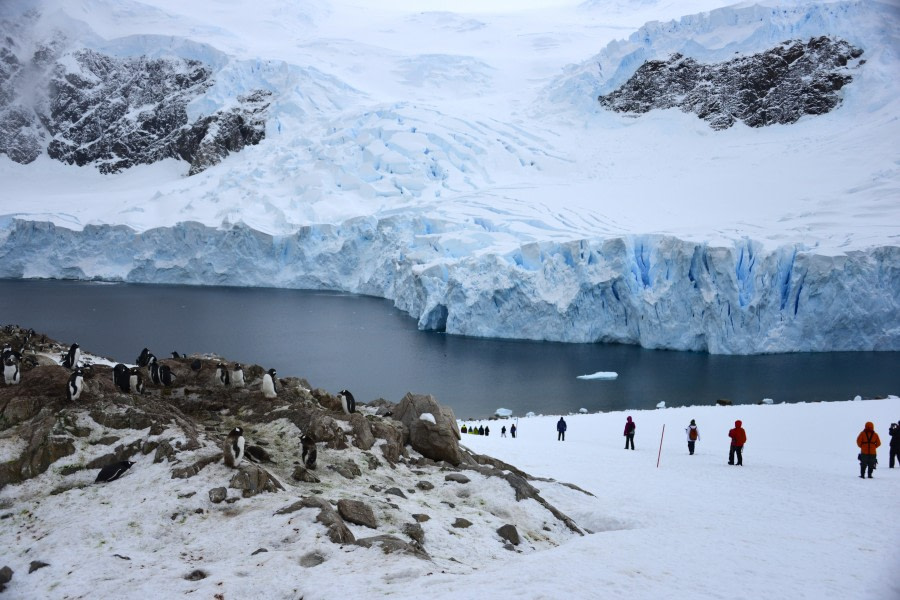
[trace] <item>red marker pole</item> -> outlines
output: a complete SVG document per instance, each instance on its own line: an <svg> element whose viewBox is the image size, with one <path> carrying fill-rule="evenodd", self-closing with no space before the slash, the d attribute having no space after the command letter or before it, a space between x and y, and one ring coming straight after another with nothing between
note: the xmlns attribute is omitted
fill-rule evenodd
<svg viewBox="0 0 900 600"><path fill-rule="evenodd" d="M657 467L658 469L660 462L661 454L661 450L663 442L665 427L665 423L662 428L661 438L658 456Z"/></svg>

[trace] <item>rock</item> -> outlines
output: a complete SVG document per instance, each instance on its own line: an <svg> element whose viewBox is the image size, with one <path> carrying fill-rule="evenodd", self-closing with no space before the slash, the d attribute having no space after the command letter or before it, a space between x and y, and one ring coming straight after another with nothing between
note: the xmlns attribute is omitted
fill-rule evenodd
<svg viewBox="0 0 900 600"><path fill-rule="evenodd" d="M404 524L403 529L404 534L408 536L418 544L423 546L424 542L424 530L420 524L417 522L415 523L408 523Z"/></svg>
<svg viewBox="0 0 900 600"><path fill-rule="evenodd" d="M352 434L354 439L353 444L362 450L369 450L375 444L375 436L373 435L371 426L367 418L361 413L355 412L350 415L349 419L352 430Z"/></svg>
<svg viewBox="0 0 900 600"><path fill-rule="evenodd" d="M303 466L297 466L294 470L292 474L292 478L296 481L300 481L310 483L320 483L320 479L312 472Z"/></svg>
<svg viewBox="0 0 900 600"><path fill-rule="evenodd" d="M377 420L371 424L373 434L376 438L383 439L387 442L381 445L381 452L385 459L392 465L398 463L401 456L405 456L405 442L408 432L403 424L399 422L391 420Z"/></svg>
<svg viewBox="0 0 900 600"><path fill-rule="evenodd" d="M451 408L442 406L430 395L414 395L409 393L401 400L394 413L393 418L403 423L409 432L409 442L412 448L427 458L437 461L445 461L453 465L459 465L462 459L459 447L460 433L456 425L456 419ZM430 413L435 419L435 423L419 418L426 413Z"/></svg>
<svg viewBox="0 0 900 600"><path fill-rule="evenodd" d="M384 493L393 495L398 496L405 499L406 497L404 493L400 489L396 487L392 487L385 490Z"/></svg>
<svg viewBox="0 0 900 600"><path fill-rule="evenodd" d="M787 41L765 52L736 58L717 64L703 64L677 53L664 60L646 61L620 88L598 99L602 106L620 112L644 113L650 110L677 107L686 112L693 112L717 130L729 128L738 120L751 127L794 123L805 115L825 114L842 103L838 91L853 80L850 73L851 64L858 67L863 51L842 40L823 36L804 42L799 40Z"/></svg>
<svg viewBox="0 0 900 600"><path fill-rule="evenodd" d="M413 514L412 516L418 523L425 522L429 520L430 520L430 516L426 514Z"/></svg>
<svg viewBox="0 0 900 600"><path fill-rule="evenodd" d="M353 479L362 475L362 472L359 466L351 459L347 459L346 461L333 465L329 465L329 468L337 472L344 477L348 479Z"/></svg>
<svg viewBox="0 0 900 600"><path fill-rule="evenodd" d="M337 506L338 512L343 519L351 523L375 529L377 528L377 522L374 514L371 508L362 502L357 500L340 499Z"/></svg>
<svg viewBox="0 0 900 600"><path fill-rule="evenodd" d="M457 528L466 528L470 527L473 523L463 518L458 518L452 523L452 527Z"/></svg>
<svg viewBox="0 0 900 600"><path fill-rule="evenodd" d="M429 556L424 550L391 535L380 535L375 537L364 538L357 540L356 544L365 548L369 548L376 544L379 545L386 554L400 552L428 560Z"/></svg>
<svg viewBox="0 0 900 600"><path fill-rule="evenodd" d="M197 581L207 578L208 574L202 570L198 569L185 575L184 578L189 581Z"/></svg>
<svg viewBox="0 0 900 600"><path fill-rule="evenodd" d="M284 487L266 470L256 465L249 465L241 466L239 472L233 476L229 486L234 489L240 489L244 498L251 497L263 492L270 492L283 491Z"/></svg>
<svg viewBox="0 0 900 600"><path fill-rule="evenodd" d="M0 569L0 593L4 590L6 584L10 582L14 573L14 572L9 566L5 566Z"/></svg>
<svg viewBox="0 0 900 600"><path fill-rule="evenodd" d="M208 493L210 501L217 504L225 500L227 496L227 489L224 487L218 487L216 488L210 489Z"/></svg>
<svg viewBox="0 0 900 600"><path fill-rule="evenodd" d="M445 476L445 481L451 481L456 482L462 484L466 484L470 482L470 479L461 473L450 473Z"/></svg>
<svg viewBox="0 0 900 600"><path fill-rule="evenodd" d="M273 462L269 453L265 449L258 445L250 445L245 448L245 456L251 461L259 463L269 463Z"/></svg>
<svg viewBox="0 0 900 600"><path fill-rule="evenodd" d="M266 553L269 551L265 548L261 548L263 547L259 548L252 553L251 552L251 556L254 556L261 553Z"/></svg>
<svg viewBox="0 0 900 600"><path fill-rule="evenodd" d="M208 465L222 460L223 456L222 452L218 452L202 458L189 465L178 467L172 470L172 478L181 479L186 479L192 477Z"/></svg>
<svg viewBox="0 0 900 600"><path fill-rule="evenodd" d="M314 567L319 565L325 562L325 557L318 553L314 551L306 554L301 557L299 562L301 566L308 568Z"/></svg>
<svg viewBox="0 0 900 600"><path fill-rule="evenodd" d="M29 567L29 574L44 567L51 566L47 563L39 560L35 560L30 562Z"/></svg>
<svg viewBox="0 0 900 600"><path fill-rule="evenodd" d="M422 480L416 483L416 488L421 490L426 491L434 489L434 484L428 481Z"/></svg>
<svg viewBox="0 0 900 600"><path fill-rule="evenodd" d="M497 529L498 535L504 540L516 546L520 544L520 538L516 528L512 524L507 524Z"/></svg>

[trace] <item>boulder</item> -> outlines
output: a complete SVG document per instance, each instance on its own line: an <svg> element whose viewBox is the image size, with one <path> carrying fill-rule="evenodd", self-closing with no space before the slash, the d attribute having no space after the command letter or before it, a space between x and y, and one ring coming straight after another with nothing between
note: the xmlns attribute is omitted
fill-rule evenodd
<svg viewBox="0 0 900 600"><path fill-rule="evenodd" d="M459 445L460 435L452 409L442 406L430 395L415 395L408 393L401 401L394 412L393 418L403 423L409 431L408 440L413 449L430 459L437 461L445 461L456 466L463 460ZM427 413L434 417L434 422L419 418Z"/></svg>
<svg viewBox="0 0 900 600"><path fill-rule="evenodd" d="M377 522L374 513L370 507L361 501L343 499L338 501L338 512L345 521L355 524L375 529L377 528Z"/></svg>
<svg viewBox="0 0 900 600"><path fill-rule="evenodd" d="M357 447L363 450L368 450L375 444L375 436L373 435L371 426L368 420L365 416L358 412L350 415L349 419L354 440L353 444Z"/></svg>
<svg viewBox="0 0 900 600"><path fill-rule="evenodd" d="M246 498L251 497L263 492L270 492L283 491L285 487L266 470L254 464L250 464L241 467L238 473L234 475L229 485L230 488L242 490L242 495Z"/></svg>
<svg viewBox="0 0 900 600"><path fill-rule="evenodd" d="M208 493L210 501L217 504L225 500L227 496L227 489L224 487L217 487L217 488L210 489Z"/></svg>
<svg viewBox="0 0 900 600"><path fill-rule="evenodd" d="M520 539L517 529L512 524L507 524L497 529L498 535L504 540L514 545L519 545Z"/></svg>

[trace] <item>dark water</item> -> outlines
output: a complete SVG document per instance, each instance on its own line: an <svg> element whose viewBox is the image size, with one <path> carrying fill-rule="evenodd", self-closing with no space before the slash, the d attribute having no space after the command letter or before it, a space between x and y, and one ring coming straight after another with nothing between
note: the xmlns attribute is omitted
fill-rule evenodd
<svg viewBox="0 0 900 600"><path fill-rule="evenodd" d="M344 294L271 289L159 286L53 281L0 281L0 324L15 323L67 343L78 342L86 351L122 362L134 362L141 349L147 347L159 357L168 357L173 350L183 353L215 353L233 361L276 368L280 376L303 376L313 385L335 393L346 387L362 402L381 397L397 402L406 392L429 393L453 408L459 418L484 417L504 406L520 416L528 412L559 414L586 408L590 412L654 407L662 400L669 406L711 404L723 397L737 403L756 403L767 397L779 402L846 400L855 396L876 397L900 393L900 352L819 353L754 356L714 356L698 353L646 350L629 346L527 342L469 338L417 331L415 321L382 299ZM615 381L583 381L576 376L610 370L620 373Z"/></svg>

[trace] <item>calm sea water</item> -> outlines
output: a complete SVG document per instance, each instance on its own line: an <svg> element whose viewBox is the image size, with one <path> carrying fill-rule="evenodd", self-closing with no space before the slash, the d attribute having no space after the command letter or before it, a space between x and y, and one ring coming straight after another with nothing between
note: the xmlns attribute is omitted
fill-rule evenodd
<svg viewBox="0 0 900 600"><path fill-rule="evenodd" d="M169 357L172 350L182 353L215 353L234 361L277 369L279 375L305 377L312 385L335 393L346 387L362 402L382 397L397 402L408 392L429 393L453 408L458 418L484 418L502 406L521 416L530 411L547 414L653 408L662 400L669 406L712 404L724 397L737 404L758 402L767 397L779 402L829 401L900 394L900 352L814 353L751 356L713 356L702 353L646 350L632 346L530 342L469 338L417 330L415 321L383 299L345 294L273 289L137 285L59 281L0 281L0 324L15 323L67 343L78 342L86 351L122 362L133 362L145 346L159 357ZM620 374L616 380L579 380L576 376L611 370Z"/></svg>

